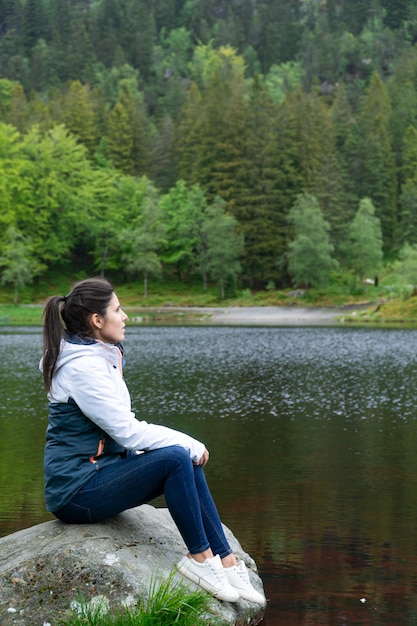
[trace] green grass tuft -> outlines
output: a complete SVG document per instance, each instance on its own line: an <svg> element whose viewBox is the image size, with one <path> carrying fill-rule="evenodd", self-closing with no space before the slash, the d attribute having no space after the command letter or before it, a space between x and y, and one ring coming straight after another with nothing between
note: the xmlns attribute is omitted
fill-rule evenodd
<svg viewBox="0 0 417 626"><path fill-rule="evenodd" d="M202 590L191 591L181 583L173 580L176 572L174 569L167 579L161 582L153 581L147 598L141 598L137 606L128 608L118 608L110 611L106 598L100 598L90 601L72 602L73 614L69 621L65 621L65 626L172 626L176 624L183 626L196 626L196 624L204 624L208 626L214 626L220 622L210 611L211 596Z"/></svg>

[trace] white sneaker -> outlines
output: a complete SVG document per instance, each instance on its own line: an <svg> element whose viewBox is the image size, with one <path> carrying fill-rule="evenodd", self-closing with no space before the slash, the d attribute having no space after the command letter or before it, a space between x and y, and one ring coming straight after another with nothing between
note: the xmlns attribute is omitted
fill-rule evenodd
<svg viewBox="0 0 417 626"><path fill-rule="evenodd" d="M233 602L237 601L240 597L239 593L229 582L224 569L219 555L208 559L203 563L199 563L192 558L185 556L181 559L177 566L178 571L186 577L207 591L215 597L221 600Z"/></svg>
<svg viewBox="0 0 417 626"><path fill-rule="evenodd" d="M240 597L247 600L264 605L266 604L266 599L264 595L255 590L250 581L248 572L245 564L243 561L239 561L238 565L224 569L229 582L239 593Z"/></svg>

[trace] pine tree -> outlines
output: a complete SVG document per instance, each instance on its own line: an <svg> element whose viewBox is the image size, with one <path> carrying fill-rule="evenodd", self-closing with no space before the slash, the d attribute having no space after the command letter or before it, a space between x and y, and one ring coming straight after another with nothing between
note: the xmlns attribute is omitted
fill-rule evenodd
<svg viewBox="0 0 417 626"><path fill-rule="evenodd" d="M174 158L178 178L185 180L189 184L196 184L199 180L199 173L198 166L200 155L200 148L199 139L201 132L204 116L202 97L201 93L196 83L191 83L186 100L181 112L178 125L176 130L173 149Z"/></svg>
<svg viewBox="0 0 417 626"><path fill-rule="evenodd" d="M261 0L257 5L257 12L259 16L259 24L260 28L258 50L258 55L264 72L268 71L270 67L273 63L279 63L292 60L296 57L300 45L302 29L300 19L300 3L294 0L276 0L274 3L267 0Z"/></svg>
<svg viewBox="0 0 417 626"><path fill-rule="evenodd" d="M393 246L397 220L396 209L396 190L397 184L394 153L392 148L390 128L391 108L388 92L379 75L375 73L364 96L360 117L360 127L362 135L362 183L360 187L360 195L371 199L381 223L385 249L389 250Z"/></svg>
<svg viewBox="0 0 417 626"><path fill-rule="evenodd" d="M49 46L44 39L39 39L32 49L30 55L29 60L31 72L30 73L30 89L32 92L39 93L47 90L54 86L58 85L60 81L58 74L59 69L54 55L54 50L53 46Z"/></svg>
<svg viewBox="0 0 417 626"><path fill-rule="evenodd" d="M242 162L242 178L244 182L240 194L235 200L233 207L233 214L238 220L240 232L244 235L244 251L242 260L243 276L252 286L257 282L267 283L281 281L283 276L279 261L284 255L286 247L286 200L283 196L283 190L289 183L285 162L286 155L284 142L279 141L280 119L278 107L272 103L266 87L259 76L255 76L246 102L244 158Z"/></svg>
<svg viewBox="0 0 417 626"><path fill-rule="evenodd" d="M99 134L97 113L98 106L94 99L94 96L88 84L83 86L79 81L72 81L69 85L69 89L63 97L61 106L62 114L62 119L69 130L78 137L81 142L86 146L91 156L97 148Z"/></svg>
<svg viewBox="0 0 417 626"><path fill-rule="evenodd" d="M49 25L47 21L47 13L44 8L44 4L42 0L26 0L23 10L22 25L23 41L27 54L30 54L30 52L40 38L44 38L49 29Z"/></svg>
<svg viewBox="0 0 417 626"><path fill-rule="evenodd" d="M142 175L145 173L149 157L149 148L147 122L142 103L141 95L137 93L133 95L128 81L122 81L121 88L118 101L109 114L105 135L106 155L118 169L128 174Z"/></svg>
<svg viewBox="0 0 417 626"><path fill-rule="evenodd" d="M126 22L120 4L117 0L103 0L97 5L92 24L92 40L96 57L98 61L106 67L111 67L115 65L121 65L127 60L120 44L122 24Z"/></svg>
<svg viewBox="0 0 417 626"><path fill-rule="evenodd" d="M184 107L176 143L178 175L191 184L199 184L207 191L209 200L218 195L228 202L229 208L232 212L244 184L242 173L243 167L245 136L244 102L245 84L242 59L236 56L235 52L229 48L222 48L218 51L204 48L196 61L201 64L202 87L201 91L193 84Z"/></svg>
<svg viewBox="0 0 417 626"><path fill-rule="evenodd" d="M125 21L123 27L124 40L123 45L127 61L132 66L139 69L141 76L146 80L149 78L152 64L153 50L156 40L156 32L154 16L149 4L146 0L127 0Z"/></svg>
<svg viewBox="0 0 417 626"><path fill-rule="evenodd" d="M175 173L175 126L171 116L164 116L157 128L155 133L152 138L151 149L150 176L157 186L162 192L166 192L175 185L176 180Z"/></svg>
<svg viewBox="0 0 417 626"><path fill-rule="evenodd" d="M393 136L393 148L395 153L397 166L401 168L402 150L403 139L409 125L417 125L417 92L416 87L417 65L417 49L413 47L405 50L401 53L395 65L392 75L388 78L387 83L392 109L390 124Z"/></svg>
<svg viewBox="0 0 417 626"><path fill-rule="evenodd" d="M357 208L359 200L358 189L361 182L362 171L360 163L361 161L361 150L360 133L354 111L348 97L348 92L345 84L340 84L337 88L334 100L330 110L334 136L335 148L339 157L340 175L341 184L343 189L343 206L340 208L341 228L352 220Z"/></svg>
<svg viewBox="0 0 417 626"><path fill-rule="evenodd" d="M417 244L417 130L414 126L410 126L405 134L402 153L403 157L403 162L401 170L401 175L402 185L400 197L400 206L398 223L396 237L396 243L398 247L402 247L406 243L412 245Z"/></svg>
<svg viewBox="0 0 417 626"><path fill-rule="evenodd" d="M106 156L116 168L127 174L132 174L134 170L134 165L132 157L133 147L133 139L131 131L131 118L128 111L119 100L110 113L106 126L105 141L105 150Z"/></svg>

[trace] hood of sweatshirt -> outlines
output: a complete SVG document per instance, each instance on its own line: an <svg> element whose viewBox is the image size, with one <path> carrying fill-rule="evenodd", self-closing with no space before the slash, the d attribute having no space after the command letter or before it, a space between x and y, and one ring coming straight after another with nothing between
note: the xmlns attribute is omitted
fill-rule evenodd
<svg viewBox="0 0 417 626"><path fill-rule="evenodd" d="M66 332L64 338L61 343L60 351L55 368L55 374L62 367L75 360L87 356L94 356L106 359L112 367L117 368L122 372L124 364L123 352L123 348L122 344L109 344L90 338ZM42 358L39 367L42 372Z"/></svg>

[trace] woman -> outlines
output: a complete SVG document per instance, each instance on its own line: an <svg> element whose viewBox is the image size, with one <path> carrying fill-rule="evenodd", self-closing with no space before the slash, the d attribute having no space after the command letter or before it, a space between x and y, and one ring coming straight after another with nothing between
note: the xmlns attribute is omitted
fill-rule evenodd
<svg viewBox="0 0 417 626"><path fill-rule="evenodd" d="M203 469L210 456L204 444L185 434L166 427L137 420L131 410L130 396L122 376L123 344L127 318L110 283L104 279L92 278L77 283L67 296L53 296L47 302L44 313L44 348L41 368L49 401L49 414L44 461L46 506L57 518L66 523L94 523L118 514L122 511L150 501L162 494L189 551L176 566L180 572L219 599L233 602L241 598L264 604L265 597L252 587L244 562L237 562L223 531L220 519L206 482Z"/></svg>

